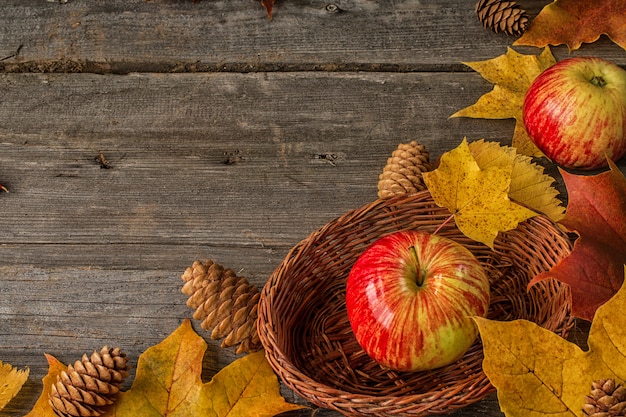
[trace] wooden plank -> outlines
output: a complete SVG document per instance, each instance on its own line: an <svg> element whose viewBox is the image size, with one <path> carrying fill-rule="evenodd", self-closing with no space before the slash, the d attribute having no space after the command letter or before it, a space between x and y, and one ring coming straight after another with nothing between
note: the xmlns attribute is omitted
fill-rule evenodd
<svg viewBox="0 0 626 417"><path fill-rule="evenodd" d="M270 73L266 74L180 74L168 76L149 74L122 76L31 74L0 76L4 91L0 115L0 163L4 182L13 192L2 196L0 207L4 214L4 243L78 244L137 243L220 245L271 247L294 243L329 220L376 197L376 181L388 157L400 142L416 139L425 144L435 156L457 145L463 137L505 139L512 134L512 121L494 122L447 118L449 114L478 97L488 86L475 74ZM102 169L96 158L102 151L111 169ZM438 97L455 97L443 103ZM20 211L10 208L20 203Z"/></svg>
<svg viewBox="0 0 626 417"><path fill-rule="evenodd" d="M333 71L359 70L380 71L468 70L460 62L487 59L502 54L515 39L483 29L474 11L474 2L396 0L392 2L341 0L331 2L316 0L276 2L275 19L269 22L259 1L245 0L178 1L110 0L103 2L70 1L64 4L39 0L12 0L3 2L0 18L0 57L12 56L21 45L17 58L0 61L0 70L8 71L115 72L119 73L140 72L232 71L236 72L312 70ZM613 59L620 65L626 64L623 50L604 37L591 48L587 45L571 55L590 54ZM531 16L536 15L545 1L526 1ZM558 57L570 56L566 46L553 48ZM529 53L537 53L536 48L520 48Z"/></svg>

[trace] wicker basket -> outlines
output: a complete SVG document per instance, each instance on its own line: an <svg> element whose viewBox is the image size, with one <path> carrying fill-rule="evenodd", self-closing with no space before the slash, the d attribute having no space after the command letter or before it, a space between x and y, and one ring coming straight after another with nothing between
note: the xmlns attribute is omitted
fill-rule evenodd
<svg viewBox="0 0 626 417"><path fill-rule="evenodd" d="M349 324L345 307L345 283L351 267L363 250L383 235L403 229L420 229L432 232L450 216L448 210L435 205L427 190L416 194L377 201L347 213L314 232L294 247L271 276L263 289L259 306L258 330L270 364L285 384L311 403L349 415L376 416L418 416L447 413L482 399L494 389L482 370L482 347L479 339L461 359L451 365L428 372L402 373L383 368L370 359L357 343ZM491 285L491 303L488 317L496 320L528 319L565 336L571 325L569 288L553 280L544 281L527 290L527 282L538 273L546 270L571 251L570 239L544 217L536 217L519 225L517 229L499 235L492 250L463 236L451 221L437 233L461 243L471 250L487 270Z"/></svg>

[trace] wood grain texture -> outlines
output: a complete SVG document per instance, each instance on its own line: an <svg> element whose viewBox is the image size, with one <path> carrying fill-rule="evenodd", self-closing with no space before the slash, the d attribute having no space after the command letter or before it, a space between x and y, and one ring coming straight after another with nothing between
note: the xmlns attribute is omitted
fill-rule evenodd
<svg viewBox="0 0 626 417"><path fill-rule="evenodd" d="M53 354L66 364L105 344L122 346L134 366L141 352L164 338L191 314L182 295L180 274L196 259L212 258L262 286L293 245L332 219L375 198L377 177L398 143L418 139L435 157L457 145L463 137L511 142L513 120L447 119L455 111L472 103L492 86L461 63L495 57L503 53L514 39L486 32L476 20L472 2L395 0L388 3L368 0L334 0L338 13L319 0L279 0L271 22L257 0L158 1L70 1L65 4L40 0L5 0L0 15L0 60L0 97L0 181L11 191L0 195L0 361L32 369L28 383L0 416L26 415L38 397L47 367L43 353ZM204 364L206 380L236 357L211 340ZM604 39L571 55L593 54L626 65L624 51ZM453 415L473 417L501 415L494 395ZM312 409L289 415L335 417L337 413ZM290 402L303 401L283 386L283 393ZM537 14L543 2L530 1L529 12ZM553 50L559 58L568 55L562 46ZM538 50L518 48L531 54Z"/></svg>
<svg viewBox="0 0 626 417"><path fill-rule="evenodd" d="M469 128L478 121L446 118L459 106L453 102L442 102L439 97L464 97L468 103L484 88L474 74L381 74L274 73L268 74L147 74L112 77L84 74L1 75L5 88L0 114L5 129L0 134L0 162L7 173L3 180L13 190L0 201L5 210L4 243L55 243L62 239L67 244L131 243L202 244L269 247L295 243L310 231L342 213L375 199L377 176L399 142L417 139L426 145L435 156L459 143L463 137L504 137L502 128L512 123L483 123L480 132ZM110 169L102 169L96 157L102 152ZM23 201L22 212L9 210L14 201Z"/></svg>
<svg viewBox="0 0 626 417"><path fill-rule="evenodd" d="M506 45L514 40L482 28L474 11L474 2L454 0L427 1L399 0L384 2L373 0L286 0L276 2L274 20L268 20L259 1L247 0L159 1L131 0L111 0L104 2L70 1L64 4L39 0L4 0L0 20L0 56L10 56L23 44L17 59L2 62L5 71L82 71L115 72L223 71L356 70L381 71L468 70L460 62L488 59L505 52ZM618 64L626 64L623 50L605 38L593 45L594 55L614 58ZM527 8L533 16L545 2L528 0ZM569 55L566 48L560 47L554 51L560 57ZM572 55L588 54L589 48L585 47ZM534 53L535 48L525 48Z"/></svg>

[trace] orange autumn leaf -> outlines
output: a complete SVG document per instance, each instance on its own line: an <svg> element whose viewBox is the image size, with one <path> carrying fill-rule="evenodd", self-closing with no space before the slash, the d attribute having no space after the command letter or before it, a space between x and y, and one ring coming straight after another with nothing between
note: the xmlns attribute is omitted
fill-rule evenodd
<svg viewBox="0 0 626 417"><path fill-rule="evenodd" d="M275 0L261 0L261 2L264 8L265 8L269 19L272 19L272 11Z"/></svg>
<svg viewBox="0 0 626 417"><path fill-rule="evenodd" d="M57 381L57 377L64 371L67 370L67 366L62 363L51 355L45 354L47 360L49 365L49 369L47 374L43 379L43 387L41 395L30 412L23 417L58 417L50 405L48 394L51 390L53 384Z"/></svg>
<svg viewBox="0 0 626 417"><path fill-rule="evenodd" d="M516 123L512 141L512 146L516 148L519 153L529 156L543 156L542 152L536 147L528 135L524 126L522 112L524 97L532 82L542 71L555 64L556 60L547 47L539 56L521 54L508 47L507 53L486 61L468 62L464 63L475 70L485 79L494 85L493 89L479 98L476 103L454 113L451 117L464 117L494 119L515 119Z"/></svg>
<svg viewBox="0 0 626 417"><path fill-rule="evenodd" d="M583 417L583 405L594 381L612 378L619 384L626 383L626 317L623 313L626 309L626 285L605 304L598 309L594 317L589 334L587 351L530 321L518 320L508 322L496 321L474 317L479 329L484 351L483 370L496 389L500 406L506 416L561 417ZM622 279L625 272L622 267Z"/></svg>
<svg viewBox="0 0 626 417"><path fill-rule="evenodd" d="M2 410L9 402L21 389L28 378L29 373L29 369L19 370L6 363L3 364L0 360L0 410Z"/></svg>
<svg viewBox="0 0 626 417"><path fill-rule="evenodd" d="M546 5L533 21L527 31L513 45L520 45L542 47L549 45L557 45L566 44L570 50L576 50L584 43L593 43L603 34L608 36L614 42L626 50L626 0L556 0L550 4Z"/></svg>
<svg viewBox="0 0 626 417"><path fill-rule="evenodd" d="M206 343L192 328L189 320L185 320L178 329L160 343L146 350L139 358L135 379L130 389L122 393L114 408L105 415L111 417L177 417L197 416L228 417L249 416L252 409L257 417L271 416L304 407L288 403L280 395L278 380L265 358L263 351L250 354L237 360L223 369L208 384L201 381L202 360L207 347Z"/></svg>
<svg viewBox="0 0 626 417"><path fill-rule="evenodd" d="M575 232L579 235L570 254L564 258L549 271L540 274L531 281L529 286L548 278L553 277L569 285L572 292L572 303L573 315L591 321L597 308L609 299L621 287L623 280L623 266L626 262L626 178L616 165L609 160L610 170L597 175L590 176L570 174L561 170L568 194L568 204L565 217L560 223L570 231Z"/></svg>

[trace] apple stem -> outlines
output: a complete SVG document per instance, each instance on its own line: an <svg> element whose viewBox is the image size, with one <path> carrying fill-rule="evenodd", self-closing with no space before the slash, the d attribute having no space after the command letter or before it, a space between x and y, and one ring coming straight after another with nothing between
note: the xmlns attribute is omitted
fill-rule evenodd
<svg viewBox="0 0 626 417"><path fill-rule="evenodd" d="M599 87L603 87L606 86L606 82L604 78L600 76L593 76L593 78L589 81L594 85Z"/></svg>
<svg viewBox="0 0 626 417"><path fill-rule="evenodd" d="M424 282L424 276L419 259L417 252L414 246L409 246L409 250L412 256L416 266L415 271L416 269L416 283L418 287L422 286Z"/></svg>

